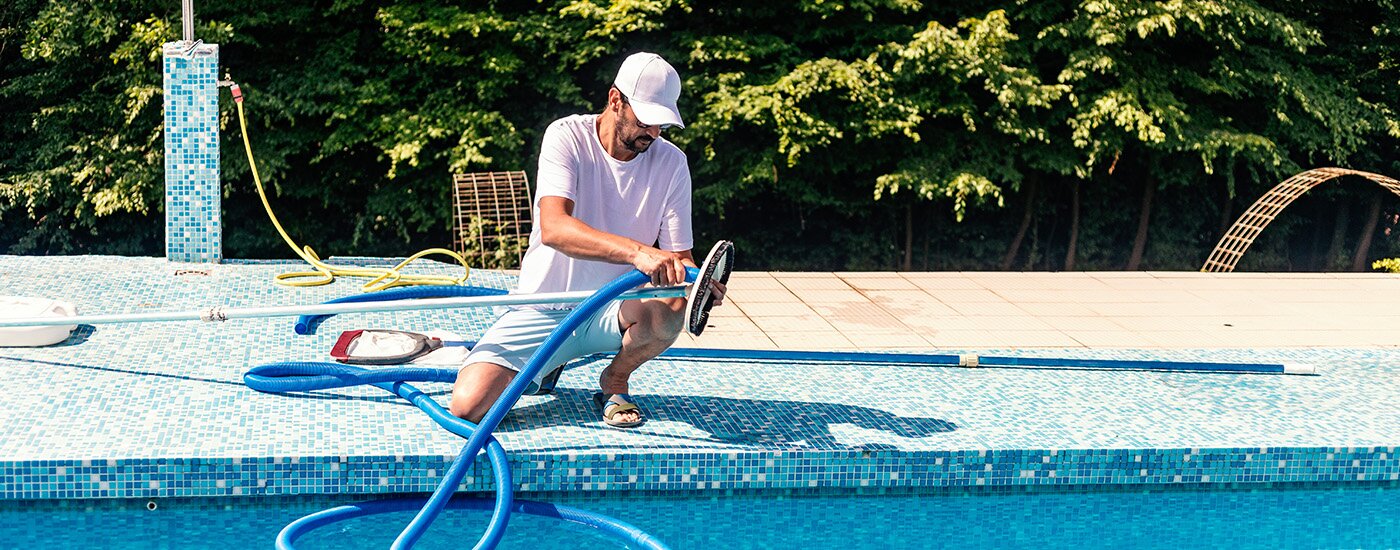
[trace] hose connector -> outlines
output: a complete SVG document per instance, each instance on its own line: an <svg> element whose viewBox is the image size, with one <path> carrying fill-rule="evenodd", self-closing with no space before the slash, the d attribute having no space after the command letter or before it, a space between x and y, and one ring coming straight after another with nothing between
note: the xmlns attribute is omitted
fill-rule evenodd
<svg viewBox="0 0 1400 550"><path fill-rule="evenodd" d="M213 306L200 313L200 320L206 322L223 322L228 320L228 316L224 310L223 306Z"/></svg>
<svg viewBox="0 0 1400 550"><path fill-rule="evenodd" d="M236 82L231 79L231 75L226 74L225 78L216 82L217 87L228 87L236 103L242 103L243 99L243 95L239 86Z"/></svg>

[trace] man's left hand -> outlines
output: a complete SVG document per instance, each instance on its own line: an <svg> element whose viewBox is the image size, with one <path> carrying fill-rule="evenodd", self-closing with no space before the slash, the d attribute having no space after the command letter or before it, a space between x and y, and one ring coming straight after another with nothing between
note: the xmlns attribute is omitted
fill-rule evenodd
<svg viewBox="0 0 1400 550"><path fill-rule="evenodd" d="M713 306L719 306L723 305L723 299L727 290L726 285L716 280L711 280L712 294L714 298Z"/></svg>

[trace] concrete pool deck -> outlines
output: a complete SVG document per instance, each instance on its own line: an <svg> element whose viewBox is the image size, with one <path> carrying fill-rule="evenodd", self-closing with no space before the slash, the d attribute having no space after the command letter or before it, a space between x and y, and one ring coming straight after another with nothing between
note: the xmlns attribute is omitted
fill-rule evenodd
<svg viewBox="0 0 1400 550"><path fill-rule="evenodd" d="M573 363L553 396L524 397L498 431L520 490L689 490L836 487L1384 481L1400 479L1400 333L1400 276L1373 274L1022 273L739 273L731 281L731 305L720 308L705 335L677 346L827 350L860 349L1090 358L1314 363L1319 376L1246 375L1068 369L974 369L817 363L663 360L639 370L633 388L650 421L638 430L605 428L588 402L602 360ZM295 336L291 319L83 326L65 344L43 348L0 348L0 499L34 499L425 492L432 489L463 443L414 408L373 387L284 395L261 394L242 386L242 374L259 363L324 359L342 329L450 330L472 340L492 322L489 310L347 314L326 321L315 335ZM216 265L174 264L158 258L0 256L0 294L68 299L86 313L188 310L211 306L310 304L359 292L359 280L300 290L275 285L271 277L302 266L279 262L234 262ZM473 271L471 283L508 289L514 278L499 272ZM491 491L489 466L478 464L462 489ZM445 404L447 384L415 384Z"/></svg>
<svg viewBox="0 0 1400 550"><path fill-rule="evenodd" d="M1095 349L1122 348L1400 347L1400 276L1379 273L1022 272L816 273L742 272L734 274L732 299L736 307L715 309L715 324L687 346L795 349L922 349L952 347L1072 348Z"/></svg>

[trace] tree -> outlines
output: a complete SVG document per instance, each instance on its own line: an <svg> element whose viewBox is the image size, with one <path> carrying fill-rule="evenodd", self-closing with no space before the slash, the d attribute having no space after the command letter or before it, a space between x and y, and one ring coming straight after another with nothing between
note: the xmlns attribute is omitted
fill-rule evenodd
<svg viewBox="0 0 1400 550"><path fill-rule="evenodd" d="M540 134L548 122L565 114L599 111L618 61L640 49L664 54L682 72L687 128L667 133L693 161L699 241L733 238L754 268L853 269L912 268L919 249L925 264L943 268L1196 267L1230 217L1235 196L1252 197L1303 167L1336 163L1389 174L1400 173L1396 33L1400 26L1393 0L1313 3L1290 0L1095 0L919 2L915 0L805 0L794 3L574 0L448 4L423 0L342 0L292 4L244 0L201 7L198 37L222 44L221 63L248 94L249 134L276 208L291 234L325 254L393 255L448 242L451 172L534 168ZM71 4L16 0L0 16L0 250L9 252L160 254L162 187L159 45L176 39L177 8L123 0ZM255 200L230 101L222 114L226 255L290 257ZM1299 222L1270 228L1279 238L1333 224L1334 211L1320 207ZM1289 246L1252 251L1252 266L1288 266ZM1393 253L1396 240L1382 238L1392 207L1382 204L1371 255ZM1336 191L1336 204L1358 201L1351 191Z"/></svg>
<svg viewBox="0 0 1400 550"><path fill-rule="evenodd" d="M72 252L139 253L158 246L162 224L151 214L158 213L162 195L160 72L149 70L150 45L166 28L159 20L127 18L129 2L47 3L23 1L12 6L14 20L4 21L3 53L4 67L0 80L0 97L6 105L0 127L7 134L0 166L0 241L14 243L9 248L16 252Z"/></svg>
<svg viewBox="0 0 1400 550"><path fill-rule="evenodd" d="M1006 13L994 10L981 17L965 18L954 28L932 21L868 25L836 41L829 31L820 35L822 49L799 56L792 52L803 44L772 37L725 38L722 43L739 51L722 56L709 53L720 49L704 43L696 49L718 64L744 59L743 70L700 70L705 109L684 141L702 148L706 162L719 158L741 159L738 163L708 164L706 176L724 182L704 191L718 208L755 190L768 191L803 208L849 210L869 200L889 200L910 192L915 200L949 199L952 212L961 220L970 205L990 200L1000 204L1001 186L1019 184L1027 155L1015 154L1019 146L1045 140L1044 122L1035 119L1033 111L1047 107L1067 90L1065 86L1042 83L1032 71L1018 65ZM892 2L866 4L865 16L873 20L880 9L910 13L917 5ZM805 25L789 23L771 27L801 38ZM911 231L906 230L904 264L910 264ZM906 216L903 227L912 227L912 208L896 208ZM769 57L756 64L752 54Z"/></svg>

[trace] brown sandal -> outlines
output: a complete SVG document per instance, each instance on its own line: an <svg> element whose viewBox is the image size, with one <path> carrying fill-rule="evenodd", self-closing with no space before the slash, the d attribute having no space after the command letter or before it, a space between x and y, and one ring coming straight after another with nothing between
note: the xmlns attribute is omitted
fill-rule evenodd
<svg viewBox="0 0 1400 550"><path fill-rule="evenodd" d="M601 409L603 421L610 426L624 428L636 427L644 422L640 409L628 394L610 394L596 393L593 397L594 402ZM615 420L618 415L628 411L637 411L639 419L631 422Z"/></svg>

